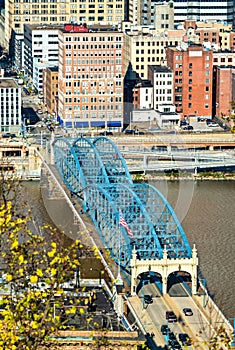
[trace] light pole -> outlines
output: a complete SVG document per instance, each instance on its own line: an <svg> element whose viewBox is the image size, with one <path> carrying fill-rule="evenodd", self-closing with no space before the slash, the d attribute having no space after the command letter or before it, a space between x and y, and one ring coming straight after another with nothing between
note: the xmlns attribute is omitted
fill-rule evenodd
<svg viewBox="0 0 235 350"><path fill-rule="evenodd" d="M80 271L79 266L77 266L76 270L75 274L76 272L75 279L75 284L76 288L79 288L80 286Z"/></svg>

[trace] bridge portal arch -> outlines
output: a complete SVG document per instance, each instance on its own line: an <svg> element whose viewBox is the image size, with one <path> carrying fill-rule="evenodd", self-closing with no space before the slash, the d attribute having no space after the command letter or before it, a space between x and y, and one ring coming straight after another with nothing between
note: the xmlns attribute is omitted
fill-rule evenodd
<svg viewBox="0 0 235 350"><path fill-rule="evenodd" d="M170 259L165 248L163 251L163 257L158 259L148 259L144 260L138 259L138 255L135 247L132 252L131 267L131 295L135 295L137 292L137 287L139 283L139 276L142 274L147 274L153 272L162 276L162 295L167 294L168 277L173 273L180 271L184 271L191 276L192 286L192 294L197 294L197 271L198 263L197 250L194 244L192 251L192 258L182 258Z"/></svg>

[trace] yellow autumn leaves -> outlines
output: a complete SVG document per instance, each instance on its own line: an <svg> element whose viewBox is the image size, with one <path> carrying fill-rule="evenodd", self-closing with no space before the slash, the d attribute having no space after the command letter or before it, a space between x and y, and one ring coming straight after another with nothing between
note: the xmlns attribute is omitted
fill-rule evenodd
<svg viewBox="0 0 235 350"><path fill-rule="evenodd" d="M77 241L67 248L55 241L51 241L51 236L48 243L44 236L38 236L29 229L27 215L17 215L10 201L4 204L0 203L0 239L4 240L4 251L0 252L2 261L4 261L7 267L0 284L0 304L3 293L6 297L2 303L0 325L0 349L9 350L19 349L32 350L36 350L47 343L50 336L63 327L61 319L61 311L64 307L64 292L61 287L64 283L73 278L79 262L77 258L77 250L82 248L81 242ZM69 314L84 313L84 309L79 307L79 300L76 305L72 304L68 305L66 310Z"/></svg>

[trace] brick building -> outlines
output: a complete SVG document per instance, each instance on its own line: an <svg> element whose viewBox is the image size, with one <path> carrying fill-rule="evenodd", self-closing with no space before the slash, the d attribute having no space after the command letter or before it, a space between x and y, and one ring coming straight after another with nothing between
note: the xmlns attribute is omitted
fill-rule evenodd
<svg viewBox="0 0 235 350"><path fill-rule="evenodd" d="M167 48L167 65L174 71L174 103L176 107L176 112L181 113L182 117L194 116L201 117L207 117L211 118L212 114L212 87L213 79L212 75L213 69L213 52L209 50L205 50L202 46L194 44L190 46L186 45L179 47L175 47Z"/></svg>
<svg viewBox="0 0 235 350"><path fill-rule="evenodd" d="M216 81L215 90L216 99L215 104L216 108L215 115L219 117L230 117L234 109L234 105L232 105L232 101L235 101L235 66L231 67L227 66L220 66L214 68L215 83Z"/></svg>
<svg viewBox="0 0 235 350"><path fill-rule="evenodd" d="M54 116L57 116L58 112L58 68L59 67L56 66L52 67L47 67L45 71L44 72L43 79L44 83L44 87L43 91L44 99L47 109L48 113L49 113Z"/></svg>
<svg viewBox="0 0 235 350"><path fill-rule="evenodd" d="M63 30L59 30L59 60L58 83L58 116L64 120L64 125L68 127L121 127L123 124L123 85L125 72L123 60L124 46L123 33L111 27L90 27L89 29L84 26L74 25L65 25Z"/></svg>

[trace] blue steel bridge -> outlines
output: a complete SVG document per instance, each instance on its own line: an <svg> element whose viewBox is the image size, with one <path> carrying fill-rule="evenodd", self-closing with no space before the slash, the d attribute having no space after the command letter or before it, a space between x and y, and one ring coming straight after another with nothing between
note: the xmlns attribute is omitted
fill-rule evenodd
<svg viewBox="0 0 235 350"><path fill-rule="evenodd" d="M77 198L84 210L93 222L104 245L109 251L115 262L128 271L133 247L134 245L139 259L163 259L163 248L167 249L168 259L185 258L192 258L192 251L182 228L174 212L169 203L157 189L146 183L133 183L124 159L115 143L107 137L87 138L82 137L75 139L61 138L54 141L53 146L56 166L64 182L68 188ZM119 224L120 216L124 218L133 234L131 237L125 228Z"/></svg>

